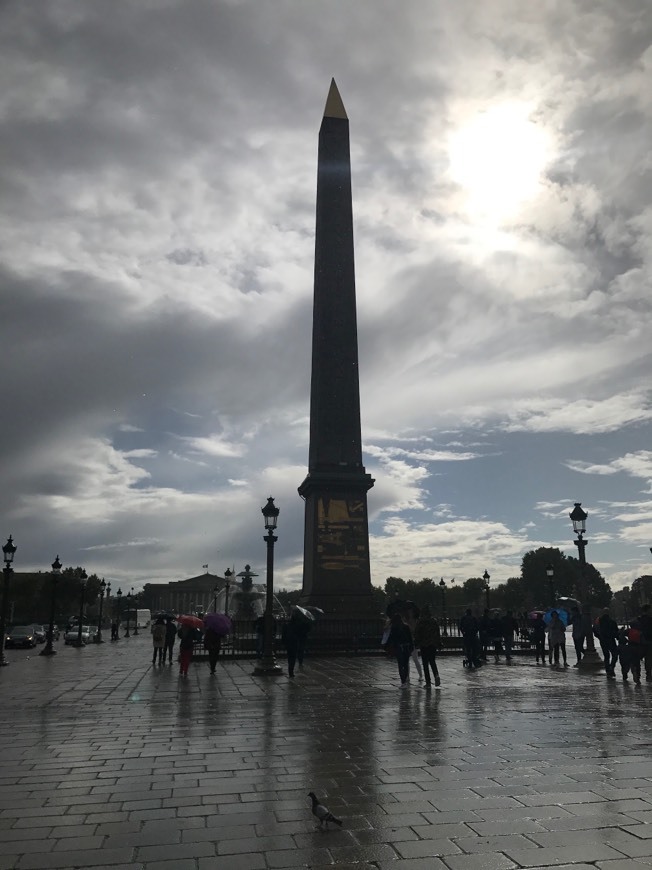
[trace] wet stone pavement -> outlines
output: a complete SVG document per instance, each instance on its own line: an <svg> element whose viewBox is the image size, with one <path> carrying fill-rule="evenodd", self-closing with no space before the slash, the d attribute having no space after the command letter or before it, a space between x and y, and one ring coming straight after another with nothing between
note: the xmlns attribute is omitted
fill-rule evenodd
<svg viewBox="0 0 652 870"><path fill-rule="evenodd" d="M205 663L193 663L188 679L179 679L176 665L152 669L149 635L79 650L61 646L52 659L10 650L11 666L0 671L0 870L37 870L81 868L124 870L315 870L335 866L341 870L492 870L545 867L614 870L652 866L652 687L536 665L530 658L489 664L478 672L465 672L458 657L441 661L442 688L427 691L413 673L410 688L400 690L394 662L379 658L309 659L295 680L253 677L251 661L226 661L212 678ZM310 789L343 821L342 829L320 830L310 812Z"/></svg>

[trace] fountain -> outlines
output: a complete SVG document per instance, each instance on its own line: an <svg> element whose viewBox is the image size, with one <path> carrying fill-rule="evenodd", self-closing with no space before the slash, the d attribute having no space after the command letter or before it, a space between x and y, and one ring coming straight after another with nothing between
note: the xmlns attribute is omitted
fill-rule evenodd
<svg viewBox="0 0 652 870"><path fill-rule="evenodd" d="M245 565L245 569L236 575L237 579L227 582L223 588L217 593L214 606L217 611L227 613L234 622L242 622L253 621L264 613L265 606L266 588L265 584L254 583L252 579L259 575L251 571L251 565ZM274 616L284 616L286 611L274 595Z"/></svg>

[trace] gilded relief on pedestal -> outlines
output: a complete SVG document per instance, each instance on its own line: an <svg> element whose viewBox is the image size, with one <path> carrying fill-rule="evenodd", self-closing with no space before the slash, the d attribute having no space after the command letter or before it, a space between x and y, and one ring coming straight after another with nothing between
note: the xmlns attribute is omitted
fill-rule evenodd
<svg viewBox="0 0 652 870"><path fill-rule="evenodd" d="M358 497L346 498L319 497L317 508L317 552L320 565L326 570L363 569L368 560L366 528L365 505L364 501Z"/></svg>

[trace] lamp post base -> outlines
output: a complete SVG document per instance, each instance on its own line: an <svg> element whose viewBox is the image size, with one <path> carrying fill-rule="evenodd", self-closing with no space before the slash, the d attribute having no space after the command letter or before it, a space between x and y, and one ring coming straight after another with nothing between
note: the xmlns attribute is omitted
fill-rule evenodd
<svg viewBox="0 0 652 870"><path fill-rule="evenodd" d="M47 646L42 650L40 651L39 655L42 656L52 656L58 654L56 653L58 652L51 647L47 647Z"/></svg>
<svg viewBox="0 0 652 870"><path fill-rule="evenodd" d="M264 658L259 661L255 667L253 673L254 676L279 676L283 674L283 670L274 657L269 658Z"/></svg>
<svg viewBox="0 0 652 870"><path fill-rule="evenodd" d="M604 661L597 651L594 649L592 650L588 650L583 653L582 658L579 663L579 671L594 672L604 669Z"/></svg>

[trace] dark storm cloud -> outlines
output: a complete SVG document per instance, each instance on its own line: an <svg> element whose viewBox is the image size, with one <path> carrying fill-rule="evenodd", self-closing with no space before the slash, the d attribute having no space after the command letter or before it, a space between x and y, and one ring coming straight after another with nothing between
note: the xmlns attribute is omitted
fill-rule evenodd
<svg viewBox="0 0 652 870"><path fill-rule="evenodd" d="M439 427L469 427L464 440L476 441L478 430L614 432L620 424L647 420L645 385L650 274L650 18L647 4L636 0L527 4L519 0L436 2L238 2L234 0L113 0L109 5L75 0L24 0L3 5L0 50L3 159L0 164L1 344L12 364L0 377L7 409L0 441L12 492L5 519L45 550L60 544L112 555L104 565L126 573L135 566L120 556L119 541L140 542L139 577L205 562L219 526L239 557L249 550L248 511L258 507L258 489L283 494L289 576L299 580L301 520L296 490L306 458L316 138L330 77L336 76L351 122L363 419L365 428L435 438ZM450 175L450 133L500 101L531 103L534 120L552 136L547 184L512 220L481 227L465 210L462 184ZM432 480L423 448L397 459L382 452L373 511L409 505L409 522L390 515L391 536L375 543L383 565L411 550L430 560L439 528L421 524L420 504L454 504L453 517L475 516L460 495L475 483L463 467ZM466 559L493 529L466 521L443 529ZM514 521L519 529L534 497L528 489L513 495L527 475L516 472L504 496L527 506ZM183 553L172 556L166 538L181 533ZM525 543L517 534L496 554L517 552ZM620 468L616 456L585 461ZM553 501L542 479L538 499Z"/></svg>

